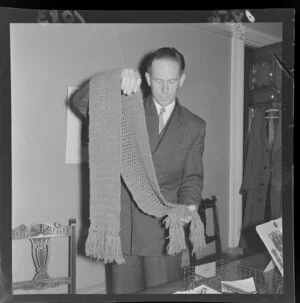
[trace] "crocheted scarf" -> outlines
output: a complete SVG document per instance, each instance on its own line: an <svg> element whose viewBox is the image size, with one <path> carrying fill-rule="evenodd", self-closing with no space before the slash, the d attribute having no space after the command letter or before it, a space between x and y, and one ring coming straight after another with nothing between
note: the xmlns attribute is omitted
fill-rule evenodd
<svg viewBox="0 0 300 303"><path fill-rule="evenodd" d="M89 82L89 152L90 174L90 225L88 238L86 242L86 255L106 263L110 262L125 263L122 253L119 234L120 230L121 186L120 173L140 210L148 215L163 219L164 226L169 229L169 242L167 246L167 254L174 255L186 248L184 225L180 218L192 215L190 226L190 240L193 246L193 252L197 251L206 245L205 241L203 224L197 212L189 212L186 206L167 202L161 193L156 177L149 143L142 97L140 92L127 96L121 95L120 88L121 68L98 74L91 78Z"/></svg>

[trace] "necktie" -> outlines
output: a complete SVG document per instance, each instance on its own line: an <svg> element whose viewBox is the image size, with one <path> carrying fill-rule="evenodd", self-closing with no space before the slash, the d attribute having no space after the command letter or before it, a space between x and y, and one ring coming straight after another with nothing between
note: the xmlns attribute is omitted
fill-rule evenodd
<svg viewBox="0 0 300 303"><path fill-rule="evenodd" d="M165 111L165 108L163 107L161 107L159 115L159 135L164 127L164 124L163 115Z"/></svg>

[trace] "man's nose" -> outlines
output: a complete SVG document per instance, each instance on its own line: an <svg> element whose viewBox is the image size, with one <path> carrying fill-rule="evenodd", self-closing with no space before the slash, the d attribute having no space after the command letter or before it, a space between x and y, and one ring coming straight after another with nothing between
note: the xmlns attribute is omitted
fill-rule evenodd
<svg viewBox="0 0 300 303"><path fill-rule="evenodd" d="M162 91L163 93L167 93L168 91L168 84L165 82L163 82L162 87Z"/></svg>

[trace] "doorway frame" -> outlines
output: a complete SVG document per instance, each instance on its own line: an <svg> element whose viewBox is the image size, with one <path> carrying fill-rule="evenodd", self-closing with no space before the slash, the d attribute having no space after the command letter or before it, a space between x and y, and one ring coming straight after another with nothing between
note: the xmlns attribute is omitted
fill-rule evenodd
<svg viewBox="0 0 300 303"><path fill-rule="evenodd" d="M244 117L244 65L245 59L244 55L246 46L254 48L261 47L282 41L282 39L250 28L240 23L227 24L227 26L231 32L231 86L230 109L230 165L229 188L229 216L228 247L233 248L238 247L242 226L242 196L240 193L240 188L242 183L243 173L243 139Z"/></svg>

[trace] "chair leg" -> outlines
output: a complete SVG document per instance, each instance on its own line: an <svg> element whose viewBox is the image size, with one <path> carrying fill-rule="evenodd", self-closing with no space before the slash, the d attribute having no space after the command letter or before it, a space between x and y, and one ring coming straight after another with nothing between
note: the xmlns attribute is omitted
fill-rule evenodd
<svg viewBox="0 0 300 303"><path fill-rule="evenodd" d="M69 275L71 278L71 284L69 284L68 289L69 294L76 294L76 219L71 219L69 220L69 224L71 227L71 232L72 234L70 238L68 239L70 240L69 245Z"/></svg>

